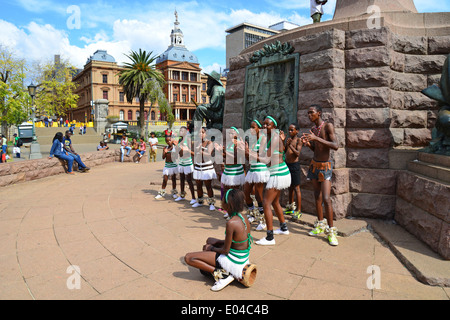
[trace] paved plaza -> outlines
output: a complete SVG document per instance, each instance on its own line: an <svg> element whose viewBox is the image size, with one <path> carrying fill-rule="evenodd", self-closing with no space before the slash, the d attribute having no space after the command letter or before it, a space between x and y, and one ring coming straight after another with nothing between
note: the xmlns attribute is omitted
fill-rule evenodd
<svg viewBox="0 0 450 320"><path fill-rule="evenodd" d="M390 299L426 299L449 300L450 288L423 284L396 258L390 247L374 233L364 228L352 235L339 237L339 247L330 247L325 237L314 238L307 235L310 224L289 222L290 234L276 236L276 245L270 247L252 246L250 260L258 266L258 274L255 284L248 289L236 281L220 292L212 292L213 279L201 275L199 271L186 265L183 258L186 253L201 250L207 237L224 238L225 221L219 211L211 211L206 207L192 209L187 202L153 199L160 188L163 161L149 164L115 163L95 167L88 173L79 173L74 176L60 175L0 188L0 299L87 299L204 300L229 299L264 300L343 299L373 300ZM374 285L368 285L369 266L379 267ZM361 221L344 219L336 224L342 230ZM252 231L253 238L259 239L265 236L265 231ZM313 217L305 214L304 221L313 221Z"/></svg>

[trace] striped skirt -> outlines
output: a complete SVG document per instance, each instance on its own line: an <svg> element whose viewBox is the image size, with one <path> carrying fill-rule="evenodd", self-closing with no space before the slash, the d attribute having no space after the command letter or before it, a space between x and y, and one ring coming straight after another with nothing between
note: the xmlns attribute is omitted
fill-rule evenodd
<svg viewBox="0 0 450 320"><path fill-rule="evenodd" d="M186 175L187 174L193 173L194 169L192 158L185 159L181 158L179 161L178 170L178 172Z"/></svg>
<svg viewBox="0 0 450 320"><path fill-rule="evenodd" d="M236 279L241 280L244 267L249 263L249 250L242 250L244 251L231 249L227 255L221 254L217 259L217 261L224 270L228 272Z"/></svg>
<svg viewBox="0 0 450 320"><path fill-rule="evenodd" d="M266 186L266 189L275 189L280 190L285 189L290 187L291 183L291 177L289 169L284 161L282 163L269 167L270 176Z"/></svg>
<svg viewBox="0 0 450 320"><path fill-rule="evenodd" d="M248 171L245 179L245 183L250 183L248 184L257 183L267 183L269 179L270 175L270 173L267 167L264 163L260 163L258 162L256 163L252 163L251 162L249 171Z"/></svg>
<svg viewBox="0 0 450 320"><path fill-rule="evenodd" d="M176 175L178 172L178 167L176 163L165 163L165 165L163 169L163 176L167 175L168 176Z"/></svg>
<svg viewBox="0 0 450 320"><path fill-rule="evenodd" d="M212 161L207 161L209 162L198 164L200 163L195 163L194 165L194 169L193 178L196 180L212 180L217 178L217 176Z"/></svg>
<svg viewBox="0 0 450 320"><path fill-rule="evenodd" d="M244 184L245 182L245 174L243 165L239 164L235 165L226 165L224 166L224 170L221 179L221 183L226 186L239 186Z"/></svg>

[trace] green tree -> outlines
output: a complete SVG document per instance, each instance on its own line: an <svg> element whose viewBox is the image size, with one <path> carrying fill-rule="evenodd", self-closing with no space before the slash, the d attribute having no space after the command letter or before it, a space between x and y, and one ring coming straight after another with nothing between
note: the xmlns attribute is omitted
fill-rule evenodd
<svg viewBox="0 0 450 320"><path fill-rule="evenodd" d="M77 84L71 80L76 69L67 61L61 61L57 63L49 62L42 64L37 64L36 69L36 76L35 83L38 83L38 89L35 101L37 110L42 114L50 115L64 115L71 109L77 107L77 103L79 96L74 93Z"/></svg>
<svg viewBox="0 0 450 320"><path fill-rule="evenodd" d="M7 136L8 128L12 125L18 125L28 119L28 109L30 106L30 97L24 85L26 68L24 60L15 58L13 52L4 46L0 46L0 114L1 130L3 135Z"/></svg>
<svg viewBox="0 0 450 320"><path fill-rule="evenodd" d="M150 103L150 108L147 117L146 121L148 121L150 116L151 110L155 103L157 103L160 112L167 115L167 119L170 129L174 121L175 117L164 93L163 90L162 84L154 78L149 78L144 82L143 89L144 93L148 94L147 98ZM145 136L148 137L148 126L145 126Z"/></svg>
<svg viewBox="0 0 450 320"><path fill-rule="evenodd" d="M140 116L138 125L141 138L145 136L145 103L148 99L150 94L148 90L144 90L144 85L148 80L154 78L161 86L164 82L164 76L160 71L156 69L155 62L157 56L152 56L152 52L147 52L139 49L139 52L132 51L127 57L130 59L130 62L124 64L124 69L119 74L119 83L123 88L128 103L132 103L133 99L138 98L140 105Z"/></svg>

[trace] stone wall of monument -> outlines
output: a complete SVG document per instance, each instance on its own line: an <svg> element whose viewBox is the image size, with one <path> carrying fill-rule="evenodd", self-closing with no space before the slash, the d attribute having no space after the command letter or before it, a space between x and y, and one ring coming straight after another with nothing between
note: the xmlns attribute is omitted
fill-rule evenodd
<svg viewBox="0 0 450 320"><path fill-rule="evenodd" d="M450 36L409 36L394 34L387 26L379 29L365 29L348 31L332 29L291 39L289 43L300 53L298 120L302 133L312 128L306 113L310 104L320 104L324 109L324 119L334 124L340 148L337 152L332 152L334 167L332 200L337 219L350 216L391 219L395 216L396 196L396 185L398 169L404 169L398 164L402 149L415 149L425 146L430 139L438 107L437 103L419 92L439 80L442 66L446 57L445 53L450 53ZM250 63L251 52L231 59L226 95L224 128L241 124L245 85L245 69ZM315 212L312 187L304 178L313 152L303 147L301 158L303 172L302 195L302 207L305 212Z"/></svg>

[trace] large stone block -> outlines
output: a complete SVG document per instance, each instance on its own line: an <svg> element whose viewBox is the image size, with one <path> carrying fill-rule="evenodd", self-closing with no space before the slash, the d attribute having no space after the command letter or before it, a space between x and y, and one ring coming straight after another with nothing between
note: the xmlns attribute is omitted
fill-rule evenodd
<svg viewBox="0 0 450 320"><path fill-rule="evenodd" d="M372 67L368 68L358 68L350 69L346 70L346 88L355 88L378 87L386 87L390 85L391 70L390 67Z"/></svg>
<svg viewBox="0 0 450 320"><path fill-rule="evenodd" d="M397 188L397 196L406 201L411 203L425 211L450 224L450 187L446 184L442 183L419 176L411 172L403 171L398 173Z"/></svg>
<svg viewBox="0 0 450 320"><path fill-rule="evenodd" d="M391 62L390 51L387 47L383 46L377 46L379 47L362 48L347 50L346 53L346 68L356 68L377 67L390 66Z"/></svg>
<svg viewBox="0 0 450 320"><path fill-rule="evenodd" d="M376 168L385 169L389 168L389 149L386 148L382 149L363 149L347 148L347 167L352 168Z"/></svg>
<svg viewBox="0 0 450 320"><path fill-rule="evenodd" d="M245 67L240 69L236 69L232 71L229 72L227 76L227 86L229 85L233 85L238 84L245 83L246 71Z"/></svg>
<svg viewBox="0 0 450 320"><path fill-rule="evenodd" d="M332 195L331 198L333 212L334 216L334 220L339 220L349 216L352 196L348 193L343 193L345 194ZM309 213L315 215L317 214L317 212L315 204L314 191L302 189L302 202L301 206L302 208L302 212Z"/></svg>
<svg viewBox="0 0 450 320"><path fill-rule="evenodd" d="M426 55L427 53L428 42L428 38L424 36L419 36L403 35L391 33L392 40L391 38L392 49L398 52L409 54Z"/></svg>
<svg viewBox="0 0 450 320"><path fill-rule="evenodd" d="M447 56L445 55L405 55L405 72L409 73L430 74L435 74L441 72L445 60Z"/></svg>
<svg viewBox="0 0 450 320"><path fill-rule="evenodd" d="M344 52L345 51L333 48L317 52L302 55L300 58L300 73L334 68L345 69L345 57Z"/></svg>
<svg viewBox="0 0 450 320"><path fill-rule="evenodd" d="M224 115L223 124L224 128L229 128L232 126L241 126L242 122L242 112L234 113L230 113L225 113Z"/></svg>
<svg viewBox="0 0 450 320"><path fill-rule="evenodd" d="M346 109L346 124L347 128L384 128L389 127L389 119L390 113L388 108L367 108L363 109Z"/></svg>
<svg viewBox="0 0 450 320"><path fill-rule="evenodd" d="M420 208L398 197L396 204L395 213L395 221L415 236L430 246L434 251L438 251L440 245L441 233L443 221L439 219Z"/></svg>
<svg viewBox="0 0 450 320"><path fill-rule="evenodd" d="M243 112L243 107L244 99L242 98L238 98L240 99L226 99L225 102L224 114L232 113L236 113Z"/></svg>
<svg viewBox="0 0 450 320"><path fill-rule="evenodd" d="M404 129L402 128L389 128L390 133L392 138L392 146L395 147L402 146L404 142Z"/></svg>
<svg viewBox="0 0 450 320"><path fill-rule="evenodd" d="M227 84L225 95L225 100L230 99L234 99L243 98L244 96L245 87L245 83L241 83L239 84L231 85Z"/></svg>
<svg viewBox="0 0 450 320"><path fill-rule="evenodd" d="M391 90L387 87L375 87L373 88L352 88L347 90L346 95L346 102L347 108L390 108Z"/></svg>
<svg viewBox="0 0 450 320"><path fill-rule="evenodd" d="M398 91L409 91L413 92L415 91L419 92L425 88L427 88L427 79L428 81L427 75L419 74L414 74L395 72L390 73L390 83L389 85L391 89Z"/></svg>
<svg viewBox="0 0 450 320"><path fill-rule="evenodd" d="M236 56L237 57L230 58L230 71L236 70L237 69L241 69L247 67L250 63L250 58L252 57L253 53L254 52L250 53L249 53Z"/></svg>
<svg viewBox="0 0 450 320"><path fill-rule="evenodd" d="M425 128L416 129L410 128L406 128L405 131L405 135L404 146L416 147L420 147L427 146L431 140L431 129Z"/></svg>
<svg viewBox="0 0 450 320"><path fill-rule="evenodd" d="M405 68L405 54L396 52L395 51L391 51L390 54L390 68L393 70L400 72L404 72Z"/></svg>
<svg viewBox="0 0 450 320"><path fill-rule="evenodd" d="M343 109L327 108L323 108L322 119L326 122L332 123L335 128L345 128L346 124L346 110L342 108ZM310 128L314 127L314 126L309 119L307 115L307 110L298 110L297 117L298 123L301 128Z"/></svg>
<svg viewBox="0 0 450 320"><path fill-rule="evenodd" d="M445 35L447 36L432 36L428 37L428 54L449 54L450 52L450 35Z"/></svg>
<svg viewBox="0 0 450 320"><path fill-rule="evenodd" d="M345 108L346 106L345 99L346 93L344 88L328 88L324 89L320 89L307 91L303 91L299 93L298 106L299 112L303 112L307 116L307 110L311 104L316 104L320 105L323 109L330 108Z"/></svg>
<svg viewBox="0 0 450 320"><path fill-rule="evenodd" d="M404 105L403 105L405 109L412 110L425 110L432 109L430 110L438 109L438 105L437 101L431 99L426 96L420 92L405 92L403 97Z"/></svg>
<svg viewBox="0 0 450 320"><path fill-rule="evenodd" d="M346 48L349 49L363 48L367 47L388 46L390 45L390 30L386 27L381 27L383 28L373 29L352 30L346 32Z"/></svg>
<svg viewBox="0 0 450 320"><path fill-rule="evenodd" d="M351 215L354 217L372 218L379 219L393 219L395 214L395 210L396 196L394 195L368 194L364 193L353 194L351 205Z"/></svg>
<svg viewBox="0 0 450 320"><path fill-rule="evenodd" d="M294 47L295 51L303 55L310 53L313 53L333 48L344 50L345 46L345 32L341 30L336 29L333 29L313 34L312 35L302 36L296 39L292 40L291 45Z"/></svg>
<svg viewBox="0 0 450 320"><path fill-rule="evenodd" d="M345 168L340 168L342 169L337 169L333 170L332 180L331 193L332 194L334 195L345 194L349 192L349 169Z"/></svg>
<svg viewBox="0 0 450 320"><path fill-rule="evenodd" d="M339 220L344 218L350 215L351 211L352 194L348 193L344 193L344 194L333 195L331 196L332 206L334 218L335 220Z"/></svg>
<svg viewBox="0 0 450 320"><path fill-rule="evenodd" d="M331 160L333 164L333 168L337 169L344 168L347 166L347 149L345 148L340 148L336 151L332 151L330 154L330 162Z"/></svg>
<svg viewBox="0 0 450 320"><path fill-rule="evenodd" d="M388 195L396 195L396 180L397 172L396 170L376 169L349 169L349 184L350 192L359 193L381 194Z"/></svg>
<svg viewBox="0 0 450 320"><path fill-rule="evenodd" d="M390 132L388 129L347 129L346 134L346 146L349 148L388 148L392 145L392 140Z"/></svg>
<svg viewBox="0 0 450 320"><path fill-rule="evenodd" d="M319 70L310 72L300 73L299 80L299 90L301 91L321 89L332 88L345 88L345 71L342 69L327 69L323 70Z"/></svg>
<svg viewBox="0 0 450 320"><path fill-rule="evenodd" d="M428 115L428 111L424 111L414 110L416 111L408 110L397 110L393 109L391 112L391 122L390 126L394 128L423 128L427 127Z"/></svg>

